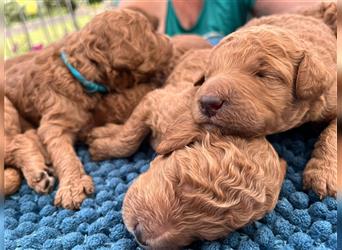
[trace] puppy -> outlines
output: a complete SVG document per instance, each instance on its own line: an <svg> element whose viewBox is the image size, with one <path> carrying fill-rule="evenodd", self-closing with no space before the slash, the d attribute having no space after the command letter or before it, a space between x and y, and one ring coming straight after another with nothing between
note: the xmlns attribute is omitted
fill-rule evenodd
<svg viewBox="0 0 342 250"><path fill-rule="evenodd" d="M118 93L112 93L103 96L101 101L95 108L92 120L87 126L83 127L77 138L83 140L89 129L95 126L102 126L106 123L111 122L121 124L127 119L135 107L145 94L163 84L164 79L152 79L151 83L141 83L131 88L124 89ZM33 170L37 166L41 166L47 170L40 176L35 179L31 178L32 172L28 167L23 170L24 175L28 181L29 186L33 188L40 193L45 193L50 192L54 183L54 179L52 175L45 179L45 173L52 173L51 164L47 168L43 160L48 161L46 153L42 154L42 150L41 143L37 135L28 137L32 140L25 143L21 141L8 150L7 156L12 158L13 165L19 165L14 162L16 156L15 151L21 151L22 154L25 154L25 164L20 163L20 166L32 166ZM192 35L181 35L170 38L172 46L172 55L168 62L168 66L161 72L164 77L168 74L179 61L180 57L187 51L194 49L210 48L211 46L206 40L198 36ZM20 174L17 169L11 167L11 171L6 165L6 182L5 195L13 194L19 188L21 181ZM18 66L20 63L31 60L37 52L32 52L25 55L6 61L6 67L7 69L14 65ZM29 125L31 135L37 132ZM11 110L9 107L5 112L11 114ZM52 49L50 48L57 45L51 45L46 49ZM4 127L11 128L11 124ZM20 127L18 123L16 128ZM33 164L26 164L29 162Z"/></svg>
<svg viewBox="0 0 342 250"><path fill-rule="evenodd" d="M301 125L307 122L325 122L329 124L322 133L304 172L304 188L311 188L321 197L328 195L336 196L337 153L336 148L336 38L333 31L321 20L310 16L289 14L269 16L254 20L242 28L223 39L218 46L213 49L205 74L197 84L201 85L196 94L192 112L194 120L200 125L210 130L214 128L219 129L223 134L238 135L248 137L266 135L284 131ZM184 146L179 144L180 148Z"/></svg>
<svg viewBox="0 0 342 250"><path fill-rule="evenodd" d="M199 50L186 53L168 79L165 87L151 92L145 96L124 125L109 124L101 128L95 128L91 134L90 153L94 159L105 159L111 157L124 157L132 155L137 149L144 138L150 133L152 146L158 151L159 145L173 145L172 139L183 140L177 136L177 131L183 131L179 134L187 141L189 137L203 138L199 141L165 156L159 156L152 161L150 170L138 178L127 192L123 207L123 218L128 229L142 246L151 249L177 249L188 244L197 239L215 240L253 220L261 218L264 214L274 208L285 172L286 164L280 161L275 151L265 138L248 139L212 134L208 134L193 122L190 111L190 107L197 89L193 84L205 67L210 50ZM172 134L172 138L167 135Z"/></svg>
<svg viewBox="0 0 342 250"><path fill-rule="evenodd" d="M21 63L9 65L6 71L6 90L5 113L9 114L5 126L5 164L18 167L22 170L29 183L42 183L36 185L43 186L45 192L51 189L54 181L46 181L51 177L41 157L40 164L26 163L23 155L18 148L30 147L38 141L27 136L21 122L24 118L37 128L37 134L47 151L59 180L59 186L55 199L55 204L65 208L74 209L79 207L84 198L94 190L92 180L85 172L73 148L74 143L94 119L94 111L102 103L104 93L119 93L149 79L154 75L167 70L172 51L172 46L168 38L156 32L145 16L132 10L114 10L99 14L80 31L72 34L44 50L33 53L31 58L21 58ZM20 140L28 143L25 146ZM34 184L35 190L40 191Z"/></svg>
<svg viewBox="0 0 342 250"><path fill-rule="evenodd" d="M286 170L286 161L280 161L275 151L265 138L246 139L230 136L223 137L212 134L207 134L201 143L196 142L190 146L177 150L166 156L158 156L151 162L150 169L136 180L128 190L123 205L123 219L127 228L141 245L149 249L178 249L189 244L195 240L214 240L224 236L254 220L260 219L275 206Z"/></svg>

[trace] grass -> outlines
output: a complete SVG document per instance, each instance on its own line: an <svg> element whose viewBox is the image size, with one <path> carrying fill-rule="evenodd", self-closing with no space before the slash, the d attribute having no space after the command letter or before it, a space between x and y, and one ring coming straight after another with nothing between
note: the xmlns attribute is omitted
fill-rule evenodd
<svg viewBox="0 0 342 250"><path fill-rule="evenodd" d="M73 21L69 20L64 23L49 24L47 28L50 36L50 40L49 41L45 33L45 28L42 26L38 27L29 33L32 46L37 46L41 45L45 46L52 42L57 40L61 38L65 35L65 31L69 33L75 30L72 22ZM27 44L26 39L25 33L19 33L17 34L13 34L9 37L5 37L5 59L11 58L11 57L22 54L28 51L29 49ZM80 27L83 27L91 18L91 16L77 16L77 22Z"/></svg>

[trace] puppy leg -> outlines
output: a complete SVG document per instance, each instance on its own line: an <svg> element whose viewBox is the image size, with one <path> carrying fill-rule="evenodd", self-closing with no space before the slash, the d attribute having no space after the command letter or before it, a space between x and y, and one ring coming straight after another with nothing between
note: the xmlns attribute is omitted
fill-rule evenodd
<svg viewBox="0 0 342 250"><path fill-rule="evenodd" d="M90 143L89 151L91 155L94 160L100 160L109 158L114 157L120 158L121 157L126 157L130 156L135 153L141 143L150 131L148 126L145 121L148 113L146 107L146 100L139 104L130 117L124 125L112 125L96 129L92 135L94 140ZM110 135L106 137L106 135Z"/></svg>
<svg viewBox="0 0 342 250"><path fill-rule="evenodd" d="M14 168L9 167L4 169L4 195L10 195L14 193L19 189L21 182L21 176L19 170Z"/></svg>
<svg viewBox="0 0 342 250"><path fill-rule="evenodd" d="M52 188L55 182L50 168L46 164L46 160L47 156L43 153L43 149L35 130L31 129L22 134L20 120L18 112L12 104L9 99L5 98L5 165L15 166L21 170L29 186L39 193L48 193Z"/></svg>
<svg viewBox="0 0 342 250"><path fill-rule="evenodd" d="M94 140L98 139L103 138L114 136L122 129L123 125L120 125L112 123L107 123L105 126L99 127L92 129L87 138L87 144L91 144Z"/></svg>
<svg viewBox="0 0 342 250"><path fill-rule="evenodd" d="M52 170L45 158L45 154L41 151L39 139L37 135L35 130L28 130L23 134L19 134L12 138L11 143L6 146L5 155L11 155L13 159L10 159L10 165L14 165L20 168L29 186L39 193L47 193L51 191L54 185L55 181Z"/></svg>
<svg viewBox="0 0 342 250"><path fill-rule="evenodd" d="M312 156L305 169L303 183L304 181L304 188L311 188L322 198L328 195L332 196L336 196L337 190L337 122L335 118L322 133L318 141L315 146Z"/></svg>
<svg viewBox="0 0 342 250"><path fill-rule="evenodd" d="M58 116L52 116L48 114L42 117L40 125L38 129L38 134L46 148L49 154L56 173L59 179L59 186L55 198L55 205L70 209L78 209L85 198L94 191L93 183L91 177L86 174L83 167L74 150L73 145L79 128L83 126L83 124L79 124L87 121L87 114L80 111L74 113L67 116L65 114ZM70 107L70 104L62 103L59 107ZM70 125L67 127L61 127L66 125Z"/></svg>

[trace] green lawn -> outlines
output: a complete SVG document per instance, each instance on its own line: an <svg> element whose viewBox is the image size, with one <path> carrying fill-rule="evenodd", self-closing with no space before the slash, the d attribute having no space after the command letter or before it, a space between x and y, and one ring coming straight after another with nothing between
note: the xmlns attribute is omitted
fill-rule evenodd
<svg viewBox="0 0 342 250"><path fill-rule="evenodd" d="M33 46L36 46L41 44L45 46L52 42L57 40L63 37L65 33L65 28L68 33L75 31L71 20L64 23L66 24L61 23L50 25L48 27L48 32L50 36L51 41L47 40L47 38L44 32L44 28L40 27L30 32L30 39ZM27 46L25 33L21 33L19 34L14 34L10 37L5 37L5 59L18 55L22 54L28 51L29 48ZM80 27L83 27L91 18L91 16L77 16L77 22ZM13 43L15 44L16 50L13 50Z"/></svg>

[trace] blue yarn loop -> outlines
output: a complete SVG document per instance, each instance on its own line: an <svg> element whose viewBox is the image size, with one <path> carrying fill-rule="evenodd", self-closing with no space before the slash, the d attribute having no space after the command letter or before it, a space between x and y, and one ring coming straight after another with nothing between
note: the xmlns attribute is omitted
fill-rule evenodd
<svg viewBox="0 0 342 250"><path fill-rule="evenodd" d="M89 93L102 93L100 94L108 93L108 89L105 85L87 80L81 73L68 62L68 58L65 52L63 51L60 52L60 57L62 61L68 69L71 74L77 79L85 90Z"/></svg>

